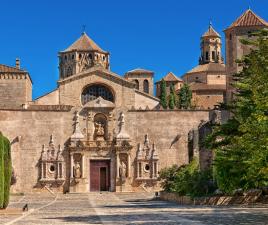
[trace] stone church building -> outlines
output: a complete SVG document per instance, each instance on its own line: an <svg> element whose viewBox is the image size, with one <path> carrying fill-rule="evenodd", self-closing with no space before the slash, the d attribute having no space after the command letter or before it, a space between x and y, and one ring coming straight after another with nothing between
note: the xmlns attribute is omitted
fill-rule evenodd
<svg viewBox="0 0 268 225"><path fill-rule="evenodd" d="M38 192L43 191L66 192L121 191L157 191L160 187L158 178L160 169L176 164L181 165L189 163L194 155L199 156L200 162L205 162L206 158L199 147L199 136L202 125L212 120L218 120L220 116L214 111L205 109L185 110L164 110L159 107L159 98L154 96L154 72L138 68L127 72L123 77L110 71L110 57L109 52L103 50L84 32L72 45L59 53L59 78L57 88L49 93L32 101L32 81L28 72L20 68L20 63L17 59L15 67L0 65L0 131L11 140L13 170L17 181L12 187L12 192ZM224 68L221 52L209 53L207 58L205 49L200 60L201 73L206 68L217 67L222 74ZM252 17L247 21L259 23L260 19L252 12L247 12ZM166 78L178 82L180 87L183 81L170 73ZM219 37L215 31L214 44L214 48L220 49ZM183 78L187 83L193 73L189 72ZM228 56L237 50L234 43L230 52L227 48ZM207 85L220 85L212 80ZM238 31L231 36L238 38ZM248 25L244 20L244 28L247 29ZM211 49L210 45L203 48ZM218 76L217 72L211 76ZM209 31L214 32L210 26ZM227 58L228 64L231 59Z"/></svg>

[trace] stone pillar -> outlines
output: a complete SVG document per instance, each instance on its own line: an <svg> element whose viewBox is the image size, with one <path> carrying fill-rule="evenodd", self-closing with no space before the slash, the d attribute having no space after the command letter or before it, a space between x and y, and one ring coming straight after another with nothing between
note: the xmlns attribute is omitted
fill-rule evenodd
<svg viewBox="0 0 268 225"><path fill-rule="evenodd" d="M82 163L81 161L82 165L82 172L81 170L82 174L81 173L82 176L80 177L84 178L85 174L84 172L85 170L85 162L84 158L85 158L84 154L82 154L82 161L81 159Z"/></svg>
<svg viewBox="0 0 268 225"><path fill-rule="evenodd" d="M70 178L73 178L73 154L71 154L70 157Z"/></svg>
<svg viewBox="0 0 268 225"><path fill-rule="evenodd" d="M130 177L130 167L131 169L130 165L131 163L130 160L131 162L130 155L131 154L128 154L128 170L127 177Z"/></svg>
<svg viewBox="0 0 268 225"><path fill-rule="evenodd" d="M155 163L156 162L152 161L152 178L156 177L155 176Z"/></svg>
<svg viewBox="0 0 268 225"><path fill-rule="evenodd" d="M41 175L41 179L43 179L43 162L41 162L40 169Z"/></svg>
<svg viewBox="0 0 268 225"><path fill-rule="evenodd" d="M119 155L117 152L116 157L116 168L117 168L116 172L117 174L116 176L119 180L119 168L120 170L119 166L120 164Z"/></svg>
<svg viewBox="0 0 268 225"><path fill-rule="evenodd" d="M46 176L46 164L44 161L42 164L43 171L42 169L43 174L42 172L42 178L44 178L45 180Z"/></svg>

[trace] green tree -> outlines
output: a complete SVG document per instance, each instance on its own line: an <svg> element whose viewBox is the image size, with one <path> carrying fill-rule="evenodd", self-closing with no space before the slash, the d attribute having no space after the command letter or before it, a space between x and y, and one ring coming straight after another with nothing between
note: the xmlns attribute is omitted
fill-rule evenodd
<svg viewBox="0 0 268 225"><path fill-rule="evenodd" d="M176 96L175 91L173 84L172 86L171 84L170 89L169 104L169 108L172 109L176 108L175 107L175 94Z"/></svg>
<svg viewBox="0 0 268 225"><path fill-rule="evenodd" d="M206 142L208 147L215 151L215 158L214 162L215 168L215 178L220 189L230 194L234 189L241 188L245 190L252 188L257 188L268 185L268 93L268 83L267 79L268 69L268 30L263 30L252 35L256 37L251 40L242 40L243 44L251 46L252 51L237 63L243 67L242 71L234 76L235 83L233 84L236 89L235 95L232 101L227 106L232 114L232 118L228 120L225 124L215 126L211 135L209 135Z"/></svg>
<svg viewBox="0 0 268 225"><path fill-rule="evenodd" d="M5 208L8 206L9 200L9 194L11 182L12 169L11 160L10 143L8 139L2 135L1 131L0 134L0 208Z"/></svg>
<svg viewBox="0 0 268 225"><path fill-rule="evenodd" d="M192 91L191 91L189 86L188 84L184 84L181 88L178 95L179 95L179 106L177 106L181 109L189 109L191 107Z"/></svg>
<svg viewBox="0 0 268 225"><path fill-rule="evenodd" d="M162 186L166 192L173 192L177 193L182 196L187 195L192 196L190 197L202 196L210 194L216 189L212 181L212 171L208 170L200 171L198 161L195 157L190 163L190 164L179 167L176 164L171 167L162 169L160 172L160 178L162 182Z"/></svg>
<svg viewBox="0 0 268 225"><path fill-rule="evenodd" d="M167 97L166 86L166 82L163 78L161 81L160 92L161 90L160 97L160 103L163 108L166 109L168 105L167 104Z"/></svg>

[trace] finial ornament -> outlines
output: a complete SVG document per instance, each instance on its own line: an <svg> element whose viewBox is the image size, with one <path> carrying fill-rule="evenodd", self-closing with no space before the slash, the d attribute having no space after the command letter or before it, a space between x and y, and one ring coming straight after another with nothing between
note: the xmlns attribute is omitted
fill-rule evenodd
<svg viewBox="0 0 268 225"><path fill-rule="evenodd" d="M82 25L82 35L86 33L85 30L86 32L86 25Z"/></svg>
<svg viewBox="0 0 268 225"><path fill-rule="evenodd" d="M209 23L209 27L212 27L212 20L210 19Z"/></svg>

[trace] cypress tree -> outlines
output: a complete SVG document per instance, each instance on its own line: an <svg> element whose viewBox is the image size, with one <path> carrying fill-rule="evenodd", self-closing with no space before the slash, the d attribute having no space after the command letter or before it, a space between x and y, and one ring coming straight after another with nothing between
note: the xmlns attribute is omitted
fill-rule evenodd
<svg viewBox="0 0 268 225"><path fill-rule="evenodd" d="M10 189L11 181L12 167L11 162L11 158L10 143L8 139L2 135L1 131L0 133L0 208L5 208L8 206L9 200Z"/></svg>
<svg viewBox="0 0 268 225"><path fill-rule="evenodd" d="M173 84L172 86L171 84L170 89L169 104L169 108L172 109L176 108L175 107L175 92Z"/></svg>
<svg viewBox="0 0 268 225"><path fill-rule="evenodd" d="M178 93L179 97L179 108L182 109L189 109L191 107L192 91L191 91L189 86L188 84L184 84L181 88L179 94Z"/></svg>
<svg viewBox="0 0 268 225"><path fill-rule="evenodd" d="M161 82L160 91L161 89L160 98L160 103L165 110L167 107L167 98L166 87L166 83L164 79L162 79Z"/></svg>

